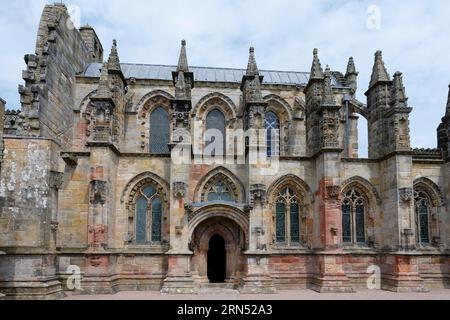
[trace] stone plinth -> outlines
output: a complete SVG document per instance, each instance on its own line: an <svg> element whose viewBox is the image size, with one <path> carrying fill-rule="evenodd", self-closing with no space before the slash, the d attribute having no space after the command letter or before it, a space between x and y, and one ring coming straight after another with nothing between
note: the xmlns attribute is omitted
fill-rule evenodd
<svg viewBox="0 0 450 320"><path fill-rule="evenodd" d="M241 281L241 285L239 288L239 292L245 294L273 294L277 292L272 280L268 271L268 259L266 255L246 253L247 265L246 267L247 269L245 274Z"/></svg>
<svg viewBox="0 0 450 320"><path fill-rule="evenodd" d="M310 283L309 288L320 293L352 293L356 291L352 286L347 276L343 269L342 259L343 258L335 255L323 255L321 256L317 256L316 261L317 268L316 275L312 278Z"/></svg>
<svg viewBox="0 0 450 320"><path fill-rule="evenodd" d="M420 275L417 262L417 257L410 255L394 255L385 257L383 258L383 269L381 285L383 290L398 292L430 292Z"/></svg>
<svg viewBox="0 0 450 320"><path fill-rule="evenodd" d="M168 261L168 273L167 277L164 281L161 291L162 294L198 294L198 287L195 282L191 270L191 261L192 253L185 253L177 254L171 253L173 254L169 254Z"/></svg>

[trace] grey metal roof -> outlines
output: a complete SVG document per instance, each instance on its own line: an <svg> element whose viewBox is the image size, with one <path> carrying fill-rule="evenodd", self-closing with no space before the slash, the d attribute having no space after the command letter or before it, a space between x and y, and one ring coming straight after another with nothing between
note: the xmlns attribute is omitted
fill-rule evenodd
<svg viewBox="0 0 450 320"><path fill-rule="evenodd" d="M121 65L122 71L126 79L134 78L139 79L164 80L172 80L172 72L176 70L176 66L141 64L131 64L123 63ZM200 67L190 67L190 71L194 73L195 81L200 82L214 82L237 83L241 83L243 76L247 70L241 69L222 68ZM305 85L308 83L310 72L274 71L261 70L260 72L264 77L264 84L295 85ZM99 77L102 64L98 63L90 63L82 75L86 77ZM342 86L344 85L337 76L335 72L332 75L332 86Z"/></svg>

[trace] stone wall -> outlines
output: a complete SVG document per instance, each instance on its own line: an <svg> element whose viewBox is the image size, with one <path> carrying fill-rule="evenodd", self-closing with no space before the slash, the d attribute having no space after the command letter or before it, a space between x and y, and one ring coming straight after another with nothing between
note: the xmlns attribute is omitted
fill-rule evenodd
<svg viewBox="0 0 450 320"><path fill-rule="evenodd" d="M64 147L69 147L71 144L73 120L72 113L74 101L75 83L75 75L83 71L88 62L92 61L89 50L80 33L70 22L66 6L61 4L46 5L42 15L38 31L35 54L26 55L25 59L28 69L22 74L26 85L20 87L22 110L22 124L18 134L29 136L40 136L54 139Z"/></svg>

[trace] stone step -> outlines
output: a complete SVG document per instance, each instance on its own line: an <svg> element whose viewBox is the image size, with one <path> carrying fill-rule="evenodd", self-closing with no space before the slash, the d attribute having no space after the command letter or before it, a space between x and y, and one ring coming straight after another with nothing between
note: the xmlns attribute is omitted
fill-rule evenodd
<svg viewBox="0 0 450 320"><path fill-rule="evenodd" d="M202 285L199 291L199 293L204 294L237 294L238 292L233 284L222 284L224 283L217 284L211 283L213 284L206 284Z"/></svg>

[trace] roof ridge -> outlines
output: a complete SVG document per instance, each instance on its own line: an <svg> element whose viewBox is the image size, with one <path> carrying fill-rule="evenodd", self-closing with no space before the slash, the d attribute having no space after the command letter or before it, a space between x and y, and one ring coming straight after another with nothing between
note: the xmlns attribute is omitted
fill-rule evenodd
<svg viewBox="0 0 450 320"><path fill-rule="evenodd" d="M247 70L243 68L220 67L198 66L189 66L192 68L200 69L221 70L227 70L240 71L244 72ZM161 64L157 64L135 63L128 63L124 62L126 63L121 63L121 65L136 66L145 66L162 67L177 68L177 66L175 65ZM262 69L259 71L266 72L278 72L293 73L297 73L308 74L311 72L305 71L284 70L266 69ZM331 71L334 72L340 72L338 71Z"/></svg>

